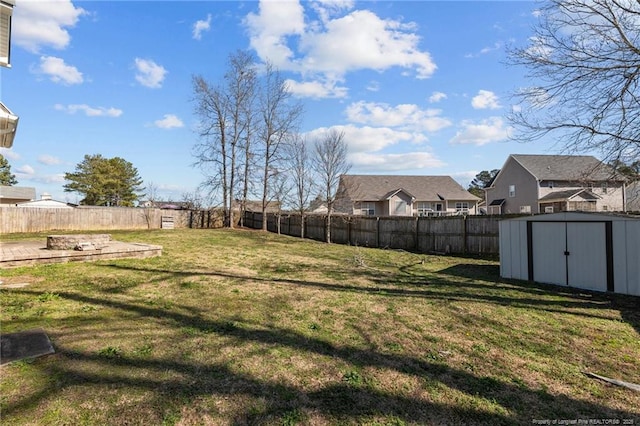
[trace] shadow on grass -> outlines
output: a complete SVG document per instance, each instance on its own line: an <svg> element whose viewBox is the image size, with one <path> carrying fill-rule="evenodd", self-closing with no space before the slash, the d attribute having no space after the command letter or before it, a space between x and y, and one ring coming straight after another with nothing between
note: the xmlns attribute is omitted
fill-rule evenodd
<svg viewBox="0 0 640 426"><path fill-rule="evenodd" d="M553 290L537 285L521 282L498 283L494 282L462 282L446 279L447 272L432 273L428 281L422 276L405 276L377 271L364 270L360 273L381 285L371 286L329 283L281 278L269 278L203 270L181 271L122 265L113 263L104 267L156 274L158 281L171 277L211 276L241 281L267 282L342 292L361 293L386 297L400 297L421 298L432 300L476 302L494 304L602 319L611 320L611 318L591 311L616 308L611 299L604 297L595 297L588 295L561 293L562 299L551 298L547 297L554 294ZM545 297L522 297L528 294ZM627 305L620 304L625 310ZM638 323L632 324L637 329ZM632 318L632 313L626 313Z"/></svg>
<svg viewBox="0 0 640 426"><path fill-rule="evenodd" d="M98 305L119 310L125 315L133 315L168 322L171 327L190 327L225 337L271 346L275 345L296 350L340 359L357 367L374 367L396 371L430 383L437 383L459 392L497 404L505 409L504 414L488 412L483 406L475 407L470 403L453 405L379 390L366 382L354 385L337 378L318 390L308 391L296 386L262 380L233 370L224 364L187 362L165 359L142 359L124 356L107 357L96 354L71 350L54 344L57 353L48 360L34 365L52 378L50 385L14 403L4 405L3 412L6 416L36 407L44 400L75 386L97 385L111 387L127 387L152 391L155 399L153 407L174 407L191 406L196 399L213 395L258 398L265 402L263 410L248 409L236 415L231 424L266 424L282 418L293 410L308 410L322 413L332 421L358 422L369 416L387 416L418 424L446 423L451 424L530 424L533 418L571 418L577 413L590 418L634 419L638 413L616 409L562 395L553 395L543 390L531 389L520 382L508 383L489 376L480 377L466 371L450 367L445 362L434 362L398 354L387 354L352 346L337 346L323 340L278 327L257 329L248 324L209 320L197 315L73 293L61 292L59 297L85 304ZM88 363L99 366L95 369L106 373L86 372ZM38 296L38 292L20 291Z"/></svg>
<svg viewBox="0 0 640 426"><path fill-rule="evenodd" d="M629 324L640 334L640 297L611 293L604 293L566 286L528 282L517 280L501 279L498 265L459 264L439 271L439 273L474 280L487 280L507 283L521 291L546 295L553 294L583 301L592 308L604 308L618 310L625 321Z"/></svg>

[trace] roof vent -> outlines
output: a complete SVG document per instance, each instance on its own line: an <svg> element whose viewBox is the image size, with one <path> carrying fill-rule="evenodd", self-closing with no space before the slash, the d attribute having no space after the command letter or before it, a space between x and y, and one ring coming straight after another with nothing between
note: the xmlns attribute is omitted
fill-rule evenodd
<svg viewBox="0 0 640 426"><path fill-rule="evenodd" d="M41 196L41 200L52 200L52 196L48 193L42 193Z"/></svg>

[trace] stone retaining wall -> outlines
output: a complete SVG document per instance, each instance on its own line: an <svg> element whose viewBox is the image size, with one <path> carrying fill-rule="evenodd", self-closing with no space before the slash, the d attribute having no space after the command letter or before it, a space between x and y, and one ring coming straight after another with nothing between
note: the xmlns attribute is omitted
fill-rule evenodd
<svg viewBox="0 0 640 426"><path fill-rule="evenodd" d="M112 239L111 234L71 234L67 235L53 235L47 236L47 250L73 250L78 249L82 250L91 249L99 249L109 244Z"/></svg>

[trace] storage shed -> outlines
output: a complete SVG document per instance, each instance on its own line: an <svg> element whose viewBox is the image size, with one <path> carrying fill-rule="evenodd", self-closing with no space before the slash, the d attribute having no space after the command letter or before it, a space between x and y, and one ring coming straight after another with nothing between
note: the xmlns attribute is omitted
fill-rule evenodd
<svg viewBox="0 0 640 426"><path fill-rule="evenodd" d="M516 218L501 221L499 225L500 260L500 270L502 278L512 278L551 284L563 285L591 290L612 292L640 296L640 218L592 213L565 212Z"/></svg>

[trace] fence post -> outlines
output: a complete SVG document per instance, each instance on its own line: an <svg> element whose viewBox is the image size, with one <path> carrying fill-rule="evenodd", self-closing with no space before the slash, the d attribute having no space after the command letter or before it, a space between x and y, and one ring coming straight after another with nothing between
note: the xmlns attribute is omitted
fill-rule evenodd
<svg viewBox="0 0 640 426"><path fill-rule="evenodd" d="M380 217L378 216L376 216L376 247L379 248L380 246Z"/></svg>
<svg viewBox="0 0 640 426"><path fill-rule="evenodd" d="M468 251L468 238L467 236L468 232L467 228L468 224L467 219L467 215L463 215L463 254L466 254Z"/></svg>
<svg viewBox="0 0 640 426"><path fill-rule="evenodd" d="M417 216L416 215L415 222L415 241L414 250L417 252L421 251L419 249L419 219L421 219Z"/></svg>

